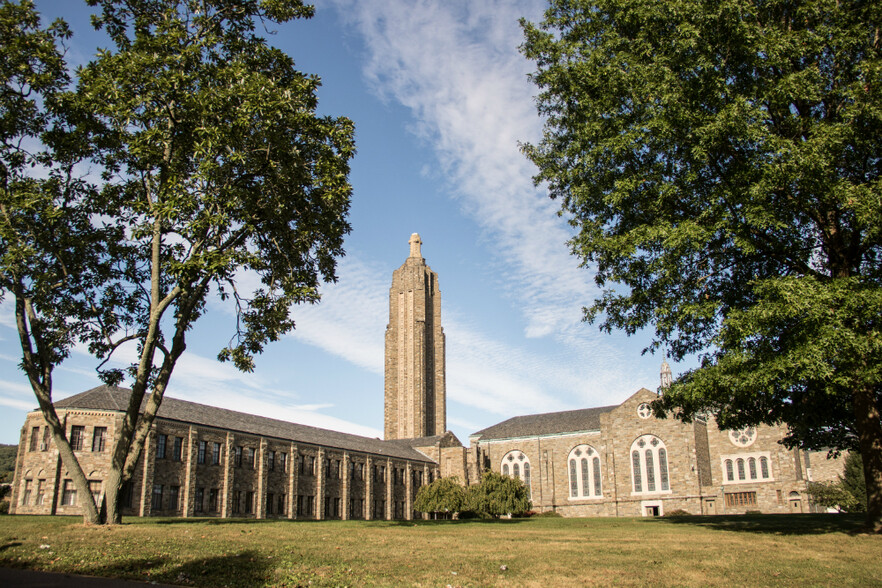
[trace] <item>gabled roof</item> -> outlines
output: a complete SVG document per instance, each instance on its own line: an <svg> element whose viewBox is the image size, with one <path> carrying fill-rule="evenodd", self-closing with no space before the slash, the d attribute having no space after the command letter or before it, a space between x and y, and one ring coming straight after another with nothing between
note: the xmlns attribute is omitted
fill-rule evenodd
<svg viewBox="0 0 882 588"><path fill-rule="evenodd" d="M519 416L507 420L472 434L470 438L478 438L485 440L515 438L600 430L600 415L611 411L621 405L608 406L567 411Z"/></svg>
<svg viewBox="0 0 882 588"><path fill-rule="evenodd" d="M422 447L434 447L439 445L444 448L451 447L462 447L462 444L456 436L450 430L442 434L433 436L392 440L389 442L393 442L415 448Z"/></svg>
<svg viewBox="0 0 882 588"><path fill-rule="evenodd" d="M424 455L408 445L288 422L205 405L165 396L157 414L158 418L211 427L284 440L345 450L364 452L382 456L434 463ZM130 389L103 385L54 403L57 409L88 409L117 411L124 412L127 408L131 393Z"/></svg>

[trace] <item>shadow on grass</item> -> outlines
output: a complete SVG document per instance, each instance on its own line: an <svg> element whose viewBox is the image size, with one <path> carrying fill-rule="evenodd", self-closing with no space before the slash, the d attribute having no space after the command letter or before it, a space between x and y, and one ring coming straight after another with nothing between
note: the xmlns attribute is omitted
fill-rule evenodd
<svg viewBox="0 0 882 588"><path fill-rule="evenodd" d="M767 514L765 515L731 515L666 517L655 521L679 525L692 525L727 531L785 535L814 535L836 533L858 534L866 532L865 521L863 515L847 514Z"/></svg>
<svg viewBox="0 0 882 588"><path fill-rule="evenodd" d="M1 545L0 546L0 552L4 551L9 548L21 546L23 544L20 542L12 542Z"/></svg>
<svg viewBox="0 0 882 588"><path fill-rule="evenodd" d="M108 564L94 564L63 571L74 574L129 579L178 585L213 586L263 586L270 577L272 562L255 551L245 551L240 553L221 556L196 559L175 565L168 557L129 559Z"/></svg>
<svg viewBox="0 0 882 588"><path fill-rule="evenodd" d="M416 519L412 520L375 520L353 519L345 521L338 519L327 519L323 520L309 519L294 519L280 518L264 519L242 518L219 518L207 517L205 518L135 518L124 520L124 524L188 525L196 524L219 525L257 525L277 523L300 524L322 524L357 523L370 525L411 527L416 526L453 525L473 524L508 525L530 521L529 517L490 519L477 518L456 520L445 519L429 520Z"/></svg>

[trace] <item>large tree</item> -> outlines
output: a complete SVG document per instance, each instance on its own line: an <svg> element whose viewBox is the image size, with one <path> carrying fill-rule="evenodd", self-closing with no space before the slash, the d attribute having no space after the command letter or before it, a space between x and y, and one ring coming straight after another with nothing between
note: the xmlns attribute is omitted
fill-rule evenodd
<svg viewBox="0 0 882 588"><path fill-rule="evenodd" d="M30 132L45 144L89 165L93 175L76 182L72 172L82 166L66 165L48 148L45 163L62 181L34 180L21 170L22 182L40 189L8 189L3 196L14 218L3 226L1 292L14 295L25 369L80 497L91 495L52 404L51 370L77 345L84 345L99 360L101 377L111 385L127 380L134 392L111 450L112 468L105 482L106 520L115 523L120 517L118 498L123 484L131 477L177 361L186 348L186 335L213 292L235 305L237 318L234 336L218 355L244 370L253 370L252 356L295 326L289 312L292 304L318 301L320 281L335 279L336 258L341 256L351 192L348 163L354 153L353 128L349 119L316 116L318 78L295 71L293 59L269 45L260 33L269 25L312 15L312 8L296 0L87 0L99 9L92 22L105 30L114 44L77 72L76 87L44 104L61 122ZM132 345L137 359L125 369L111 368L113 354ZM105 520L85 499L86 520Z"/></svg>
<svg viewBox="0 0 882 588"><path fill-rule="evenodd" d="M655 332L648 350L666 347L676 360L697 352L701 366L682 375L655 405L659 416L671 412L685 420L709 411L723 428L782 422L791 427L785 444L805 448L859 449L863 459L869 498L868 523L882 531L882 250L882 3L861 1L639 0L579 1L553 1L541 24L525 24L524 54L537 63L538 107L546 122L543 140L523 149L540 170L535 181L546 183L577 231L571 243L573 253L596 272L597 283L607 289L586 310L586 319L633 334L647 327Z"/></svg>

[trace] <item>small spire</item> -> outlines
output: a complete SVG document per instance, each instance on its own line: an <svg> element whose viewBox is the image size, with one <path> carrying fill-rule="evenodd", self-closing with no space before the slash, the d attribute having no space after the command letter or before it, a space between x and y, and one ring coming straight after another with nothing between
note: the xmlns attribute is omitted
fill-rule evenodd
<svg viewBox="0 0 882 588"><path fill-rule="evenodd" d="M672 381L672 372L670 366L666 360L666 353L661 364L660 377L660 385L659 392L660 394L671 385Z"/></svg>
<svg viewBox="0 0 882 588"><path fill-rule="evenodd" d="M421 246L422 242L418 233L413 233L409 239L410 249L410 253L409 257L414 258L418 258L422 259L421 250Z"/></svg>

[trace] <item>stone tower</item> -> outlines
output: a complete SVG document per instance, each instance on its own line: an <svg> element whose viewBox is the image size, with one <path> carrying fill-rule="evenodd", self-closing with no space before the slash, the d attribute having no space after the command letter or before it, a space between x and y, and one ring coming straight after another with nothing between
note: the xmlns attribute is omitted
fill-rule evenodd
<svg viewBox="0 0 882 588"><path fill-rule="evenodd" d="M433 436L446 432L445 338L441 324L441 302L437 276L427 265L421 254L421 239L415 232L410 238L410 254L401 267L394 271L389 300L390 316L385 336L385 439L401 439Z"/></svg>

